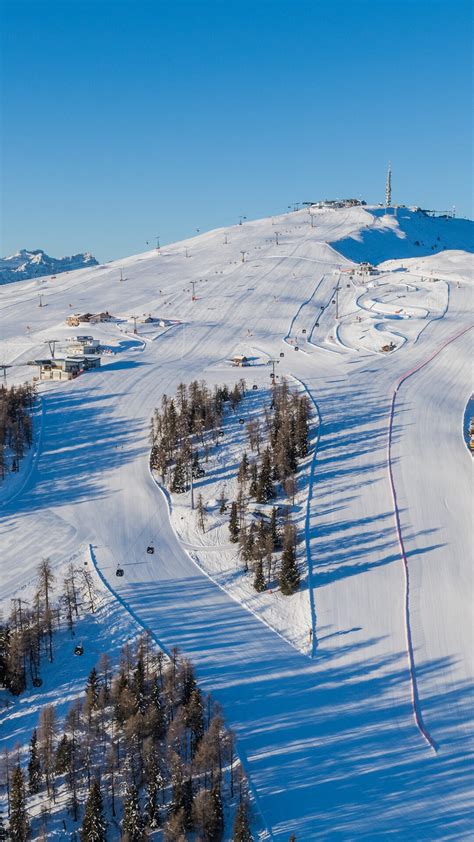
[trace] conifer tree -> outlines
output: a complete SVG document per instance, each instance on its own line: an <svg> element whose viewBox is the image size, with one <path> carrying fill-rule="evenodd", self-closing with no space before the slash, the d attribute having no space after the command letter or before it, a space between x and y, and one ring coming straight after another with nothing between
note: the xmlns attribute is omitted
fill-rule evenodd
<svg viewBox="0 0 474 842"><path fill-rule="evenodd" d="M23 842L29 837L30 827L26 810L26 802L25 779L20 766L16 766L13 771L10 796L10 826L9 830L11 842Z"/></svg>
<svg viewBox="0 0 474 842"><path fill-rule="evenodd" d="M11 784L10 801L10 812L9 835L12 842L24 842L28 839L29 833L29 822L26 807L26 796L24 775L20 766L18 765L13 772Z"/></svg>
<svg viewBox="0 0 474 842"><path fill-rule="evenodd" d="M155 828L159 826L160 822L160 816L158 804L158 795L163 783L163 779L159 768L155 751L153 749L148 757L145 768L147 780L146 789L145 812L146 823L149 828Z"/></svg>
<svg viewBox="0 0 474 842"><path fill-rule="evenodd" d="M295 531L292 524L288 523L285 528L284 537L284 541L279 580L280 588L281 592L285 595L291 595L297 591L300 584L300 577L296 560L295 541Z"/></svg>
<svg viewBox="0 0 474 842"><path fill-rule="evenodd" d="M256 561L255 567L255 575L253 585L257 592L263 592L266 588L266 584L264 575L263 570L263 563L261 558Z"/></svg>
<svg viewBox="0 0 474 842"><path fill-rule="evenodd" d="M59 775L67 773L70 768L71 758L71 745L69 740L67 734L63 734L56 750L54 772Z"/></svg>
<svg viewBox="0 0 474 842"><path fill-rule="evenodd" d="M249 488L248 492L251 497L255 499L257 497L258 489L258 468L256 462L252 462L250 466L250 481Z"/></svg>
<svg viewBox="0 0 474 842"><path fill-rule="evenodd" d="M274 496L274 491L272 481L272 469L270 449L266 448L263 454L261 467L258 477L256 493L256 498L257 502L262 503L266 502Z"/></svg>
<svg viewBox="0 0 474 842"><path fill-rule="evenodd" d="M172 479L170 490L174 493L183 493L186 489L186 473L184 465L182 459L179 457L177 458Z"/></svg>
<svg viewBox="0 0 474 842"><path fill-rule="evenodd" d="M103 813L103 807L102 798L99 781L95 778L92 782L86 802L84 816L81 831L81 842L106 842L106 824Z"/></svg>
<svg viewBox="0 0 474 842"><path fill-rule="evenodd" d="M245 483L248 477L249 463L246 451L244 451L239 467L238 474L238 482L241 484Z"/></svg>
<svg viewBox="0 0 474 842"><path fill-rule="evenodd" d="M136 786L133 784L128 787L124 801L122 827L122 836L123 842L140 842L143 838L143 820L141 815L138 791Z"/></svg>
<svg viewBox="0 0 474 842"><path fill-rule="evenodd" d="M236 501L232 501L231 506L230 516L229 523L230 539L232 543L237 543L239 536L238 510Z"/></svg>
<svg viewBox="0 0 474 842"><path fill-rule="evenodd" d="M35 794L39 791L41 779L41 768L38 753L38 748L37 744L38 740L37 735L37 729L34 728L30 742L29 752L28 773L29 790L31 794Z"/></svg>
<svg viewBox="0 0 474 842"><path fill-rule="evenodd" d="M253 842L253 838L250 829L248 810L248 805L246 800L244 797L240 802L237 809L233 827L233 842Z"/></svg>
<svg viewBox="0 0 474 842"><path fill-rule="evenodd" d="M272 542L272 546L274 550L279 549L281 540L280 535L278 528L277 510L274 505L271 512L270 527L270 534Z"/></svg>
<svg viewBox="0 0 474 842"><path fill-rule="evenodd" d="M227 509L225 491L223 487L219 499L220 506L219 504L219 511L220 515L225 513Z"/></svg>
<svg viewBox="0 0 474 842"><path fill-rule="evenodd" d="M197 502L197 523L200 530L204 533L206 525L206 520L207 518L203 498L201 493L199 492Z"/></svg>

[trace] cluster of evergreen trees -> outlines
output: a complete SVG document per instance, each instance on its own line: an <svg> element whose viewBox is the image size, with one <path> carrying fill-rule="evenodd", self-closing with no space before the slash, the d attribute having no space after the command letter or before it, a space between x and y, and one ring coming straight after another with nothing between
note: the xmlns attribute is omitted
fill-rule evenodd
<svg viewBox="0 0 474 842"><path fill-rule="evenodd" d="M162 399L161 410L156 409L152 420L150 434L151 448L150 465L160 473L163 484L167 483L172 492L181 493L187 490L191 472L194 477L202 476L204 470L201 466L202 455L207 463L210 444L216 444L222 434L221 427L224 405L228 402L232 409L236 408L245 393L245 381L242 380L230 390L225 386L217 386L211 391L204 382L193 381L189 385L179 384L176 397L171 399L164 395Z"/></svg>
<svg viewBox="0 0 474 842"><path fill-rule="evenodd" d="M14 472L19 470L19 464L27 449L31 446L33 435L31 414L36 396L35 386L27 383L22 386L13 386L9 388L4 385L0 385L0 477L2 481L9 470Z"/></svg>
<svg viewBox="0 0 474 842"><path fill-rule="evenodd" d="M76 569L71 563L63 583L63 588L58 598L53 598L55 578L49 559L43 559L38 568L38 586L31 604L22 598L13 598L9 619L5 622L0 622L0 686L6 687L12 694L18 695L25 690L30 680L38 686L42 683L40 677L41 658L46 657L52 663L54 658L54 632L62 626L67 627L73 636L75 622L83 607L93 612L95 608L91 574L86 568Z"/></svg>
<svg viewBox="0 0 474 842"><path fill-rule="evenodd" d="M293 504L297 488L295 475L298 467L298 460L307 456L309 448L309 425L310 405L306 395L290 391L287 381L283 380L281 384L273 386L271 406L265 407L263 421L253 420L246 425L246 430L251 456L244 450L238 471L239 492L236 500L231 503L230 509L229 528L231 541L239 544L240 555L247 572L251 566L254 576L254 586L257 591L264 591L276 574L282 594L291 595L299 588L300 580L296 556L297 534L287 509L283 529L279 526L276 507L272 507L271 518L268 522L262 517L258 524L255 520L249 525L245 522L249 502L268 503L277 497L279 490L283 489L289 501ZM276 573L274 553L280 551L282 556Z"/></svg>
<svg viewBox="0 0 474 842"><path fill-rule="evenodd" d="M145 634L135 646L125 645L118 671L114 674L106 654L90 673L83 698L74 703L67 714L63 730L58 727L53 706L49 705L42 710L38 726L31 737L28 764L25 772L18 762L7 764L6 774L10 839L21 842L29 838L28 798L40 794L43 804L43 823L47 828L47 814L67 791L69 815L78 828L70 831L72 839L79 835L81 842L105 842L108 825L120 830L123 842L140 842L158 827L165 842L182 842L191 837L198 842L220 842L224 828L224 804L238 795L233 834L234 842L252 842L245 782L235 757L232 733L225 729L219 706L199 691L191 663L174 650L169 661L153 647Z"/></svg>

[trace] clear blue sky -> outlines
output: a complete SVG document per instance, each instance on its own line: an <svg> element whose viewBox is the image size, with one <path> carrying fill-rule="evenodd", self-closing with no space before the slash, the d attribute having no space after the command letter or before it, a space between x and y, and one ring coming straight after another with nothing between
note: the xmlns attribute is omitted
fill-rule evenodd
<svg viewBox="0 0 474 842"><path fill-rule="evenodd" d="M471 52L472 32L469 0L152 0L4 0L2 7L2 52L3 194L1 255L23 248L42 248L56 256L89 249L102 261L146 250L145 241L158 233L165 243L214 227L233 224L241 213L253 218L283 211L292 202L361 194L369 203L383 200L387 161L393 161L393 201L443 209L456 205L460 215L472 216Z"/></svg>

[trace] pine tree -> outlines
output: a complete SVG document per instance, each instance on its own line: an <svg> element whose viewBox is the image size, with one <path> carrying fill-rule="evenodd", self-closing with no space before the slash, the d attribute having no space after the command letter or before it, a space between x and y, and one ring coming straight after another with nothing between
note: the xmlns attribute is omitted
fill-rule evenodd
<svg viewBox="0 0 474 842"><path fill-rule="evenodd" d="M56 751L54 772L59 775L67 773L70 768L71 756L71 752L72 748L67 735L65 733L60 740Z"/></svg>
<svg viewBox="0 0 474 842"><path fill-rule="evenodd" d="M184 493L186 489L186 471L182 460L179 456L174 467L172 482L170 489L173 493Z"/></svg>
<svg viewBox="0 0 474 842"><path fill-rule="evenodd" d="M280 535L278 528L277 509L273 505L271 513L270 528L270 532L272 543L273 549L279 549L281 540Z"/></svg>
<svg viewBox="0 0 474 842"><path fill-rule="evenodd" d="M198 744L204 733L204 720L202 699L200 691L197 687L192 692L185 711L185 723L191 732L191 756L194 756Z"/></svg>
<svg viewBox="0 0 474 842"><path fill-rule="evenodd" d="M149 828L155 828L159 826L160 822L160 815L158 805L158 795L163 783L163 779L159 768L155 751L151 751L145 768L147 780L146 790L145 811L146 823Z"/></svg>
<svg viewBox="0 0 474 842"><path fill-rule="evenodd" d="M238 510L236 501L232 501L231 506L230 516L229 523L230 539L232 543L237 543L239 536Z"/></svg>
<svg viewBox="0 0 474 842"><path fill-rule="evenodd" d="M21 767L18 765L13 772L11 784L10 801L10 815L9 834L12 842L25 842L29 835L29 822L26 807L26 797L24 776Z"/></svg>
<svg viewBox="0 0 474 842"><path fill-rule="evenodd" d="M7 838L7 832L4 823L2 814L0 812L0 842L6 842Z"/></svg>
<svg viewBox="0 0 474 842"><path fill-rule="evenodd" d="M135 700L136 705L135 710L144 711L146 704L146 691L144 666L142 657L138 657L135 670L134 670L131 683L131 690Z"/></svg>
<svg viewBox="0 0 474 842"><path fill-rule="evenodd" d="M227 510L225 491L223 487L219 499L220 504L219 507L219 512L220 514L224 514Z"/></svg>
<svg viewBox="0 0 474 842"><path fill-rule="evenodd" d="M29 753L28 772L29 792L35 795L39 791L41 779L41 768L38 753L37 740L37 730L34 728L30 742Z"/></svg>
<svg viewBox="0 0 474 842"><path fill-rule="evenodd" d="M197 524L200 530L204 533L206 525L206 511L204 505L203 498L201 493L199 493L197 503Z"/></svg>
<svg viewBox="0 0 474 842"><path fill-rule="evenodd" d="M99 691L99 681L96 668L94 666L89 674L85 691L86 697L86 701L85 705L87 713L90 715L92 711L96 710L98 705Z"/></svg>
<svg viewBox="0 0 474 842"><path fill-rule="evenodd" d="M90 788L85 807L84 817L81 832L81 842L106 842L106 824L103 813L102 797L99 782L96 778L92 783Z"/></svg>
<svg viewBox="0 0 474 842"><path fill-rule="evenodd" d="M250 466L250 481L249 488L248 492L251 497L255 499L257 497L258 489L258 468L256 462L252 462Z"/></svg>
<svg viewBox="0 0 474 842"><path fill-rule="evenodd" d="M261 468L258 477L256 495L257 502L262 503L266 502L274 496L274 490L272 482L272 471L271 456L269 448L266 448L263 454Z"/></svg>
<svg viewBox="0 0 474 842"><path fill-rule="evenodd" d="M300 577L296 560L295 541L295 531L292 524L288 523L285 528L284 541L279 580L280 588L283 595L291 595L298 590L300 583Z"/></svg>
<svg viewBox="0 0 474 842"><path fill-rule="evenodd" d="M256 561L255 567L255 575L253 585L257 592L262 592L266 590L266 584L264 575L263 570L263 563L261 558Z"/></svg>
<svg viewBox="0 0 474 842"><path fill-rule="evenodd" d="M244 451L239 467L238 474L238 481L241 485L246 482L248 475L249 463L246 451Z"/></svg>
<svg viewBox="0 0 474 842"><path fill-rule="evenodd" d="M140 842L143 838L143 820L141 815L138 791L136 785L132 785L128 787L124 802L122 826L122 836L123 842Z"/></svg>
<svg viewBox="0 0 474 842"><path fill-rule="evenodd" d="M233 842L253 842L253 837L250 830L248 811L248 805L246 800L242 798L237 809L233 827Z"/></svg>

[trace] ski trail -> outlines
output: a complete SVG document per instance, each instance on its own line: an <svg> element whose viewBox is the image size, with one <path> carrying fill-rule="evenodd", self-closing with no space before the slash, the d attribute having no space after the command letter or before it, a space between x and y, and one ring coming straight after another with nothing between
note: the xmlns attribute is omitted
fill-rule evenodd
<svg viewBox="0 0 474 842"><path fill-rule="evenodd" d="M445 348L472 329L472 324L449 339L425 361L419 364L398 379L392 394L389 422L388 443L388 468L398 542L403 563L405 580L405 628L411 687L413 713L417 727L426 742L434 752L438 753L438 745L424 724L417 684L410 613L410 573L401 526L400 512L398 502L393 473L392 450L393 426L396 403L396 399L400 388L406 380L424 368L438 356Z"/></svg>

